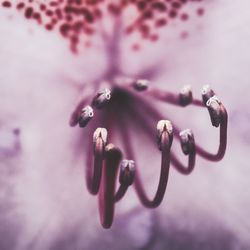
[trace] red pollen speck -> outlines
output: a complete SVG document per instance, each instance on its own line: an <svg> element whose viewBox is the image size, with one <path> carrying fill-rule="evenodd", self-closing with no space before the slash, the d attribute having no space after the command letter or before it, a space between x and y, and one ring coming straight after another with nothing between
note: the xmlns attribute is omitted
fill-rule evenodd
<svg viewBox="0 0 250 250"><path fill-rule="evenodd" d="M187 21L189 18L188 14L184 13L183 14L182 13L180 17L182 21Z"/></svg>
<svg viewBox="0 0 250 250"><path fill-rule="evenodd" d="M94 30L90 28L86 27L84 27L84 32L85 30L86 35L90 35L94 34Z"/></svg>
<svg viewBox="0 0 250 250"><path fill-rule="evenodd" d="M165 12L167 9L165 4L161 2L153 2L152 4L152 8L158 10L162 12Z"/></svg>
<svg viewBox="0 0 250 250"><path fill-rule="evenodd" d="M95 8L93 12L95 17L97 18L101 18L102 16L102 11L100 9L96 8L96 10Z"/></svg>
<svg viewBox="0 0 250 250"><path fill-rule="evenodd" d="M51 15L52 17L54 13L52 12L54 11L48 10L46 11L46 15L51 17Z"/></svg>
<svg viewBox="0 0 250 250"><path fill-rule="evenodd" d="M86 21L90 23L94 22L94 17L92 13L87 9L83 9L82 12L82 13L85 17Z"/></svg>
<svg viewBox="0 0 250 250"><path fill-rule="evenodd" d="M92 45L90 41L88 41L84 43L84 45L86 48L90 48Z"/></svg>
<svg viewBox="0 0 250 250"><path fill-rule="evenodd" d="M68 23L72 23L71 22L73 19L74 18L70 15L66 15L65 18Z"/></svg>
<svg viewBox="0 0 250 250"><path fill-rule="evenodd" d="M63 17L61 9L57 9L56 8L55 13L58 19L62 19Z"/></svg>
<svg viewBox="0 0 250 250"><path fill-rule="evenodd" d="M164 18L156 20L155 25L157 27L161 27L167 25L167 20Z"/></svg>
<svg viewBox="0 0 250 250"><path fill-rule="evenodd" d="M172 5L172 7L177 9L181 8L181 3L177 2L173 2Z"/></svg>
<svg viewBox="0 0 250 250"><path fill-rule="evenodd" d="M83 23L79 21L77 23L76 21L73 25L73 29L74 29L76 33L80 32L83 27Z"/></svg>
<svg viewBox="0 0 250 250"><path fill-rule="evenodd" d="M77 5L81 5L82 4L82 0L75 0L75 2Z"/></svg>
<svg viewBox="0 0 250 250"><path fill-rule="evenodd" d="M25 17L28 19L32 17L33 12L33 8L32 7L28 7L27 9L26 7L25 13Z"/></svg>
<svg viewBox="0 0 250 250"><path fill-rule="evenodd" d="M156 42L159 38L160 37L156 34L154 34L150 36L150 40L153 42Z"/></svg>
<svg viewBox="0 0 250 250"><path fill-rule="evenodd" d="M41 18L40 14L36 12L36 13L33 14L33 18L37 20L40 20Z"/></svg>
<svg viewBox="0 0 250 250"><path fill-rule="evenodd" d="M2 4L2 6L6 8L10 8L12 5L10 4L12 3L8 1L4 1Z"/></svg>
<svg viewBox="0 0 250 250"><path fill-rule="evenodd" d="M205 12L203 8L198 8L197 11L197 15L200 16L204 15Z"/></svg>
<svg viewBox="0 0 250 250"><path fill-rule="evenodd" d="M145 1L138 1L137 6L138 9L141 10L145 9L147 4L147 1L143 0Z"/></svg>
<svg viewBox="0 0 250 250"><path fill-rule="evenodd" d="M42 4L40 6L40 10L43 11L47 10L46 9L46 5Z"/></svg>
<svg viewBox="0 0 250 250"><path fill-rule="evenodd" d="M188 38L189 37L189 33L187 31L182 31L184 32L181 32L180 37L182 40L183 38L183 40Z"/></svg>
<svg viewBox="0 0 250 250"><path fill-rule="evenodd" d="M149 10L145 11L143 15L144 19L149 19L153 18L153 12Z"/></svg>
<svg viewBox="0 0 250 250"><path fill-rule="evenodd" d="M135 51L139 51L141 47L140 46L139 44L136 44L132 45L132 50Z"/></svg>
<svg viewBox="0 0 250 250"><path fill-rule="evenodd" d="M128 34L130 34L134 31L134 27L132 26L128 26L130 27L127 27L125 32Z"/></svg>
<svg viewBox="0 0 250 250"><path fill-rule="evenodd" d="M25 6L26 5L22 2L21 2L17 4L16 8L19 10L23 9Z"/></svg>
<svg viewBox="0 0 250 250"><path fill-rule="evenodd" d="M121 12L121 10L119 6L114 4L109 4L108 7L109 12L113 14L114 15L119 15Z"/></svg>
<svg viewBox="0 0 250 250"><path fill-rule="evenodd" d="M148 25L145 24L140 26L140 30L141 32L144 36L149 34L150 29Z"/></svg>
<svg viewBox="0 0 250 250"><path fill-rule="evenodd" d="M51 24L46 24L45 27L47 30L52 30L53 29L53 25Z"/></svg>
<svg viewBox="0 0 250 250"><path fill-rule="evenodd" d="M48 4L52 7L59 5L58 4L58 3L59 2L53 1Z"/></svg>
<svg viewBox="0 0 250 250"><path fill-rule="evenodd" d="M60 31L63 36L66 36L71 28L71 26L69 24L65 23L60 26Z"/></svg>
<svg viewBox="0 0 250 250"><path fill-rule="evenodd" d="M171 18L175 18L177 16L177 12L176 11L172 9L169 13L169 17Z"/></svg>

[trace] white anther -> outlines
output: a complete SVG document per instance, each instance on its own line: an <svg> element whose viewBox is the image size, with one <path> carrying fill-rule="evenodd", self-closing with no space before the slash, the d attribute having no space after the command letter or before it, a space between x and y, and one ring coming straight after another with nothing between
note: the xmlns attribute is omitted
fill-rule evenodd
<svg viewBox="0 0 250 250"><path fill-rule="evenodd" d="M94 116L94 112L91 106L87 106L83 108L79 117L78 120L80 127L85 127L93 117Z"/></svg>
<svg viewBox="0 0 250 250"><path fill-rule="evenodd" d="M93 136L93 140L94 148L95 150L97 140L100 138L102 139L104 146L107 144L107 140L108 134L106 129L104 128L97 128L94 133Z"/></svg>
<svg viewBox="0 0 250 250"><path fill-rule="evenodd" d="M148 80L144 79L139 79L135 81L133 85L134 89L138 91L143 91L147 89L149 85L150 82Z"/></svg>

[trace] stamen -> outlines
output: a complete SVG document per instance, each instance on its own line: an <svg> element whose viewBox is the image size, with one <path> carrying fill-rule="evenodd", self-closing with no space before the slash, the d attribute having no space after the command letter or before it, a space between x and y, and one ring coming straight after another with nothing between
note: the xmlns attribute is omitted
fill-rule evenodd
<svg viewBox="0 0 250 250"><path fill-rule="evenodd" d="M74 111L71 115L69 123L71 127L72 126L73 127L77 125L79 121L79 114L81 114L81 113L84 108L84 107L87 103L87 99L84 99L80 101Z"/></svg>
<svg viewBox="0 0 250 250"><path fill-rule="evenodd" d="M106 88L104 90L98 93L97 94L94 98L92 102L92 104L95 108L100 109L104 107L109 101L111 98L111 93L110 89Z"/></svg>
<svg viewBox="0 0 250 250"><path fill-rule="evenodd" d="M72 114L71 115L69 123L71 127L77 126L75 125L79 124L79 118L81 115L82 111L86 106L89 107L91 106L88 106L91 102L95 93L96 93L96 89L99 87L98 82L93 82L94 87L88 89L85 85L82 89L83 90L82 95L84 96L82 96L80 101L76 106ZM93 113L93 108L92 111Z"/></svg>
<svg viewBox="0 0 250 250"><path fill-rule="evenodd" d="M170 164L170 149L172 142L172 130L173 132L172 126L170 122L166 120L162 120L158 122L157 127L157 137L161 139L159 140L158 141L158 145L162 153L161 154L161 169L160 178L157 190L155 195L153 199L149 200L144 190L140 179L137 173L135 180L135 185L137 193L142 203L145 207L152 208L159 206L163 199L166 189L168 180Z"/></svg>
<svg viewBox="0 0 250 250"><path fill-rule="evenodd" d="M187 130L184 130L179 133L181 145L182 150L185 155L187 155L194 150L195 146L194 140L194 136L191 130L189 129L185 129Z"/></svg>
<svg viewBox="0 0 250 250"><path fill-rule="evenodd" d="M135 176L135 188L139 198L142 203L145 207L152 208L159 206L163 199L166 189L168 181L169 172L170 164L170 152L172 132L172 127L170 121L158 121L157 128L157 137L160 141L158 139L158 145L161 150L161 170L160 177L156 193L152 200L149 199L146 194L141 181L140 176L138 172ZM122 135L126 153L130 158L135 159L133 152L132 146L130 142L130 136L126 127L124 125ZM147 123L142 125L147 126Z"/></svg>
<svg viewBox="0 0 250 250"><path fill-rule="evenodd" d="M221 103L217 97L217 96L214 95L213 97L209 98L207 102L206 101L206 105L208 109L211 121L213 126L218 127L220 125L221 121Z"/></svg>
<svg viewBox="0 0 250 250"><path fill-rule="evenodd" d="M108 144L105 149L105 163L103 168L103 172L101 180L101 187L99 193L99 210L101 223L104 228L110 228L112 224L114 215L114 209L115 197L114 199L115 191L116 177L119 164L122 157L121 151L116 147L112 144Z"/></svg>
<svg viewBox="0 0 250 250"><path fill-rule="evenodd" d="M210 98L216 94L214 92L209 85L204 85L201 92L202 96L203 103L205 106L207 102L209 98Z"/></svg>
<svg viewBox="0 0 250 250"><path fill-rule="evenodd" d="M201 147L197 145L196 148L198 154L202 157L211 161L218 161L222 159L224 157L226 149L227 141L227 129L228 117L227 112L223 104L214 96L215 97L211 97L207 102L207 105L210 116L211 121L213 126L217 127L220 126L220 137L219 146L218 150L216 154L212 154L206 151Z"/></svg>
<svg viewBox="0 0 250 250"><path fill-rule="evenodd" d="M87 126L87 125L93 117L94 116L94 112L91 106L86 106L86 107L82 109L81 113L78 118L78 123L81 128L82 126L82 128Z"/></svg>
<svg viewBox="0 0 250 250"><path fill-rule="evenodd" d="M140 79L136 80L133 84L134 89L138 91L143 91L147 90L149 85L149 81L144 79Z"/></svg>
<svg viewBox="0 0 250 250"><path fill-rule="evenodd" d="M186 106L190 104L191 103L192 103L193 96L192 95L191 86L189 85L185 85L181 90L179 96L179 102L181 106Z"/></svg>
<svg viewBox="0 0 250 250"><path fill-rule="evenodd" d="M94 133L93 136L94 156L94 167L92 170L92 161L88 163L89 165L87 166L86 173L86 177L87 187L90 193L94 195L98 193L100 185L101 178L102 172L102 168L104 157L105 150L104 150L107 143L107 130L104 128L97 128Z"/></svg>
<svg viewBox="0 0 250 250"><path fill-rule="evenodd" d="M123 160L120 166L120 173L119 178L120 186L115 196L115 201L117 202L123 198L129 186L133 184L135 175L135 164L133 160Z"/></svg>
<svg viewBox="0 0 250 250"><path fill-rule="evenodd" d="M195 164L196 152L195 145L194 136L191 130L189 129L185 129L187 130L184 130L179 133L181 145L182 150L184 154L189 156L188 161L188 166L186 167L181 163L175 155L176 154L171 154L171 162L177 170L181 173L186 175L191 173L193 171Z"/></svg>

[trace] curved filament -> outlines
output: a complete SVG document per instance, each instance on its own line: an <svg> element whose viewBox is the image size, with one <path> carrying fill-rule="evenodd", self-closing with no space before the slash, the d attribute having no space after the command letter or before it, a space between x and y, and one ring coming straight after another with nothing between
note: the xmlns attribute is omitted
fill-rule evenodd
<svg viewBox="0 0 250 250"><path fill-rule="evenodd" d="M189 154L188 159L188 165L187 167L182 164L175 155L175 154L172 153L171 156L171 162L177 171L178 171L182 174L186 175L190 174L193 170L195 166L195 160L196 156L195 158L196 153L194 152L193 152Z"/></svg>
<svg viewBox="0 0 250 250"><path fill-rule="evenodd" d="M106 129L102 128L97 128L94 133L93 140L94 138L94 167L92 167L93 162L92 157L92 152L89 152L88 154L86 172L86 177L87 187L90 193L94 195L98 193L100 185L102 172L102 168L104 157L105 150L105 146L107 141L107 133Z"/></svg>
<svg viewBox="0 0 250 250"><path fill-rule="evenodd" d="M105 158L106 158L103 168L103 171L101 179L101 184L99 192L99 211L101 223L104 228L110 228L112 224L114 215L115 201L114 196L115 198L115 189L116 179L118 168L122 155L120 150L110 143L106 148Z"/></svg>
<svg viewBox="0 0 250 250"><path fill-rule="evenodd" d="M224 106L222 104L221 107L221 118L220 129L219 134L220 132L219 139L219 149L218 147L217 153L213 154L208 152L202 148L203 147L197 145L196 147L197 153L198 154L202 157L208 160L213 161L219 161L224 157L226 149L227 141L227 129L228 117L227 112Z"/></svg>
<svg viewBox="0 0 250 250"><path fill-rule="evenodd" d="M140 200L145 207L152 208L159 206L163 199L166 189L168 181L169 172L170 164L170 140L167 131L162 132L161 141L161 170L160 177L158 185L157 190L153 199L151 200L147 197L146 193L143 187L141 179L138 173L136 174L134 183L135 185L135 189L137 193ZM124 126L122 131L123 141L126 153L129 158L135 159L133 152L132 146L130 142L130 136L126 128L126 126Z"/></svg>
<svg viewBox="0 0 250 250"><path fill-rule="evenodd" d="M127 191L129 186L127 185L120 185L115 195L115 202L117 202L121 200L123 198Z"/></svg>

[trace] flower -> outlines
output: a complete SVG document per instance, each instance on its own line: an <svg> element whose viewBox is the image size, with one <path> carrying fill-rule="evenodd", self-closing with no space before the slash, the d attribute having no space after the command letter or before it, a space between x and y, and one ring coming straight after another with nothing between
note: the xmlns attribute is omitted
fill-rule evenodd
<svg viewBox="0 0 250 250"><path fill-rule="evenodd" d="M110 127L105 125L105 123L101 123L102 118L98 118L95 113L99 113L100 117L106 117L115 106L114 103L117 103L120 108L121 105L119 100L123 98L127 91L129 94L129 99L133 97L136 98L130 103L133 105L143 98L143 101L148 94L153 96L154 98L159 99L159 89L154 85L158 82L161 83L162 80L157 80L157 77L162 76L166 79L171 79L171 75L175 74L171 72L177 72L179 68L175 69L176 71L166 70L165 65L169 65L169 62L173 61L173 65L181 59L173 57L177 53L173 51L171 59L164 59L164 63L160 62L157 66L155 62L162 59L159 52L162 47L157 45L147 44L143 39L141 51L129 52L126 57L118 60L108 60L107 64L100 62L104 59L109 58L112 49L107 45L107 52L97 57L95 54L95 60L93 60L88 58L91 53L89 52L95 49L95 41L98 45L98 39L95 38L93 44L89 50L83 49L84 60L89 62L81 69L85 69L83 73L89 75L85 79L80 81L91 82L91 84L86 85L86 89L79 84L79 75L82 77L82 73L79 73L82 63L79 67L79 61L77 61L70 55L63 56L61 46L63 47L62 43L52 43L58 45L59 48L55 49L53 58L45 53L42 57L43 59L39 58L38 61L43 67L40 68L40 75L36 76L39 72L36 61L36 56L32 57L32 62L35 66L30 65L24 69L23 75L26 76L19 81L26 81L28 77L34 79L31 88L34 86L34 80L37 88L36 91L32 91L33 100L36 100L35 104L32 110L35 110L25 116L26 119L22 118L22 124L18 124L21 128L21 141L22 149L26 155L31 155L28 157L23 157L24 163L19 165L25 166L26 161L27 166L18 179L20 183L21 181L29 180L23 188L21 184L15 186L19 186L18 197L24 197L24 200L17 200L22 204L18 207L18 211L21 211L25 222L28 222L26 226L23 226L27 237L23 237L23 239L18 242L20 249L27 247L28 243L24 240L27 239L34 238L34 248L49 248L51 242L56 242L52 238L59 237L65 238L57 233L61 225L70 225L70 223L62 222L69 214L72 215L72 211L77 211L75 216L70 218L74 222L82 219L83 214L79 211L83 206L85 213L88 209L88 202L90 198L83 199L85 201L80 201L84 193L83 187L79 184L79 179L83 178L81 171L77 171L72 174L72 172L67 172L73 165L77 166L77 160L82 157L83 151L89 148L92 152L92 137L94 130L99 127L106 127L108 132L108 139L112 142L114 141L109 139L113 135L113 130L110 131ZM92 99L98 92L104 90L102 88L95 90L92 94L90 93L96 85L95 82L99 83L102 80L108 80L108 87L111 91L111 95L110 104L108 101L101 111L96 111L94 108L94 118L89 123L83 136L77 129L68 129L67 126L62 124L68 117L73 106L72 101L78 101L85 98L82 98L82 93L79 93L81 91ZM21 103L24 103L23 105L17 105L20 107L10 108L11 112L6 112L9 113L13 112L16 119L19 121L16 117L18 113L17 109L31 109L26 108L31 106L30 101L25 105L25 93L28 98L29 96L29 88L18 90L23 93L23 95L17 94L16 85L12 88L15 89L14 96L10 86L4 88L11 93L14 98L16 93L16 98L21 98ZM44 228L45 226L51 230L51 238L44 236L39 231L38 235L47 239L45 243L40 242L31 232L32 231L37 232L37 229ZM141 85L136 84L138 79L146 79L150 82L148 90L144 90L144 92L137 92ZM127 84L130 86L124 86L124 82L119 79L111 79L109 77L123 75L132 77L132 84ZM184 143L183 147L185 153L188 147L185 143L192 134L188 130L180 135ZM39 210L39 207L43 209L45 216L36 221L33 215L35 212ZM133 137L138 136L140 138L139 128L133 128L134 124L131 128L125 125L124 127L129 129L130 133L132 133ZM188 89L184 89L181 93L173 96L186 97L182 100L189 100L190 96ZM39 31L39 35L36 39L45 41L48 37L47 33L43 33ZM156 56L151 58L147 53L147 46L158 48L150 51L152 56L157 50ZM133 65L136 65L141 55L145 55L141 61L146 63L142 63L133 70ZM47 225L52 211L56 211L51 225ZM65 75L69 78L71 88L65 86L61 83L67 82ZM114 81L119 83L120 90L113 88L113 84L110 83ZM80 54L80 48L73 47L71 46L72 52ZM35 45L36 38L33 40L29 38L28 40L31 47ZM64 205L65 212L61 209L59 209L60 205L55 203L59 201ZM149 145L145 143L144 147L146 152L150 154ZM75 223L71 223L73 229L69 229L69 233L74 234ZM112 36L111 37L108 31L108 40L104 41L111 41L111 45L114 40ZM81 144L81 140L86 140L87 146L83 148ZM51 73L46 73L46 68L51 70L54 66L53 74L49 75ZM154 159L150 161L150 156L148 155L144 162L154 162ZM186 119L178 115L181 120L181 124L185 126L184 122ZM112 119L112 123L118 128L116 119ZM41 180L45 180L45 178L48 185L40 184ZM64 58L64 62L58 63L58 58ZM140 150L136 147L134 151L136 156ZM65 153L65 149L69 152L74 152L70 156ZM46 81L51 75L53 75L55 79ZM116 144L119 148L122 140L118 140ZM156 125L158 119L155 119L155 122L150 123L150 125ZM137 50L139 46L132 46L132 50ZM166 77L162 70L166 71L170 78ZM65 206L68 200L72 200L72 205L68 204ZM44 192L44 187L47 186L49 192ZM17 56L18 59L20 54L22 55L22 51L20 49ZM124 112L120 112L118 118L123 116ZM38 180L36 183L31 182L33 178ZM126 41L122 41L122 47L126 45ZM79 100L76 97L76 91L80 96ZM67 193L67 190L73 190L76 192ZM35 170L31 171L33 166L38 166ZM117 72L121 67L122 66L123 72ZM81 177L81 178L76 178L76 172ZM123 61L122 65L117 64L115 63ZM168 58L171 56L171 53L167 52ZM161 106L157 104L157 108L161 110ZM47 40L48 44L44 46L49 46L50 40ZM168 88L162 84L162 85L162 89ZM88 105L92 105L92 100L90 100ZM98 126L94 126L95 122L99 123ZM174 45L170 43L169 47L174 47ZM36 34L36 29L33 29L34 34ZM22 117L24 112L19 112ZM72 240L71 244L78 241ZM159 37L164 37L165 33L164 33ZM54 82L60 82L60 84L54 84ZM221 105L215 100L215 104ZM213 112L209 111L213 118ZM196 140L199 140L194 132ZM38 45L34 50L39 49ZM66 59L73 59L70 62ZM145 107L144 104L143 106L139 106L139 108ZM137 168L137 161L134 162ZM41 36L45 38L46 36L46 39L41 39ZM134 73L134 71L138 71L140 73ZM217 121L213 119L215 125ZM43 194L37 198L38 194ZM52 246L55 250L57 246ZM169 67L175 67L171 64ZM151 67L152 65L156 65L156 67ZM73 84L73 82L77 82L78 84ZM160 40L158 44L162 44ZM88 42L86 46L90 46ZM127 48L131 48L130 44ZM98 58L98 62L96 62L96 58ZM129 124L133 124L132 120ZM165 120L162 124L166 124ZM56 198L58 194L60 198ZM79 206L79 210L75 208ZM132 36L127 39L132 39ZM129 62L132 65L129 67ZM124 73L124 68L127 69ZM64 72L63 77L61 72ZM39 78L42 81L39 83ZM168 113L171 117L171 112ZM91 225L91 222L86 224ZM164 93L170 93L165 91L164 91ZM222 94L219 96L223 98ZM125 95L125 102L127 99ZM166 131L165 131L164 135L166 136ZM91 143L88 142L90 138ZM66 242L69 244L70 240ZM44 51L41 47L40 50ZM163 128L168 126L164 125ZM36 119L33 119L35 115ZM49 145L46 148L45 145ZM165 201L168 201L167 197ZM174 116L176 119L177 115ZM86 205L84 208L83 204ZM15 54L17 50L15 49ZM98 68L98 73L96 72ZM49 136L44 136L46 134ZM126 166L131 166L127 164ZM42 167L43 165L47 167ZM96 210L94 214L96 215ZM82 179L81 184L83 183ZM90 59L86 60L86 58ZM163 115L164 119L165 115Z"/></svg>

